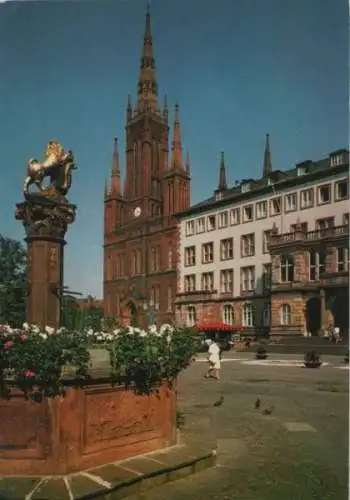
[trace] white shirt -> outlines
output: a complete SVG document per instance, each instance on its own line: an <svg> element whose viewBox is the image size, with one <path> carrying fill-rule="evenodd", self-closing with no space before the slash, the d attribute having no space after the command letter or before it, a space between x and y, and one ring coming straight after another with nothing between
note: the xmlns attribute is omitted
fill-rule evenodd
<svg viewBox="0 0 350 500"><path fill-rule="evenodd" d="M220 350L218 345L215 342L211 344L208 349L209 360L214 362L218 360L219 358Z"/></svg>

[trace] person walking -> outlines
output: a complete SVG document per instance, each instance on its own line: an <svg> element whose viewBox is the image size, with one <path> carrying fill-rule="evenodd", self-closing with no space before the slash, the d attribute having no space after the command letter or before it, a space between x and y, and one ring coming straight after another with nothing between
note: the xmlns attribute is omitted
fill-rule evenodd
<svg viewBox="0 0 350 500"><path fill-rule="evenodd" d="M206 343L208 346L208 355L207 357L209 365L209 368L205 376L206 379L212 377L219 381L220 379L220 370L221 366L220 355L220 349L217 343L211 339L206 339Z"/></svg>

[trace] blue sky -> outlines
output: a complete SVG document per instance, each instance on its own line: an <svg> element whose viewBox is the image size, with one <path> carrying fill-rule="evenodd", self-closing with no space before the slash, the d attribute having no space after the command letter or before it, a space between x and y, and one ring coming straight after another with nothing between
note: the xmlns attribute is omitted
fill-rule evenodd
<svg viewBox="0 0 350 500"><path fill-rule="evenodd" d="M214 2L195 0L152 0L151 10L158 83L161 99L166 92L171 106L178 100L180 107L183 147L190 150L193 177L192 203L211 195L217 184L220 150L225 151L230 183L243 177L259 177L262 167L265 133L270 132L273 168L285 170L302 160L319 158L334 150L348 145L348 4L346 0L220 0ZM55 2L48 0L44 2L9 2L0 5L0 144L1 166L0 201L0 233L19 239L24 238L24 229L14 218L15 203L22 200L22 186L28 158L35 156L42 158L47 139L55 138L75 153L79 169L75 173L69 199L78 206L77 220L68 233L65 254L65 283L76 290L98 296L102 295L103 239L103 184L111 166L113 139L117 135L123 152L125 106L128 92L135 100L146 5L146 0Z"/></svg>

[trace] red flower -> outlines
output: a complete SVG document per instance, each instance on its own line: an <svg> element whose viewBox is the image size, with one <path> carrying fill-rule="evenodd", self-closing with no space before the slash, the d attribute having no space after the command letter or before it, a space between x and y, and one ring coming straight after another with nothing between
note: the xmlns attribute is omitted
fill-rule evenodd
<svg viewBox="0 0 350 500"><path fill-rule="evenodd" d="M30 370L28 370L25 372L24 373L25 378L31 378L35 376L35 373L32 371Z"/></svg>
<svg viewBox="0 0 350 500"><path fill-rule="evenodd" d="M9 340L5 342L4 345L4 349L6 350L11 348L12 346L13 348L14 342L15 341Z"/></svg>

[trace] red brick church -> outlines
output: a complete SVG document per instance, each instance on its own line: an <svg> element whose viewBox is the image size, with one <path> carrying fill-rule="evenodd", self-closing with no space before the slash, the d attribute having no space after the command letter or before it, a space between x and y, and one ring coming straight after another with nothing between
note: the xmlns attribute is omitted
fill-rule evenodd
<svg viewBox="0 0 350 500"><path fill-rule="evenodd" d="M169 159L169 137L168 108L166 96L162 107L159 105L151 29L150 11L147 11L137 95L137 100L134 107L129 96L126 111L126 172L124 185L122 185L119 160L118 141L114 140L113 162L110 181L106 184L104 196L104 306L106 315L121 317L125 322L134 321L143 324L150 322L160 323L172 320L176 292L178 235L177 230L177 222L174 215L190 206L190 168L188 158L184 163L181 140L179 112L179 106L175 105L171 154Z"/></svg>

